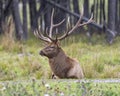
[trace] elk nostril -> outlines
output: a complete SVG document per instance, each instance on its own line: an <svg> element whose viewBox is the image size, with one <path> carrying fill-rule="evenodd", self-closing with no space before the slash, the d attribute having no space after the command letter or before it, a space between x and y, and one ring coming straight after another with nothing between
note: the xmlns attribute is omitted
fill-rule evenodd
<svg viewBox="0 0 120 96"><path fill-rule="evenodd" d="M45 54L43 53L45 52L41 51L38 53L42 56Z"/></svg>

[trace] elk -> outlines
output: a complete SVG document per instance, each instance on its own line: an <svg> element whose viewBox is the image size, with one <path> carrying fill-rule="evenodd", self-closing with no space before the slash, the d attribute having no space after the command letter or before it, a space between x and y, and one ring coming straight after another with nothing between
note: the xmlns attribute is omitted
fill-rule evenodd
<svg viewBox="0 0 120 96"><path fill-rule="evenodd" d="M71 28L71 30L66 32L61 36L57 36L53 38L53 28L54 28L62 24L65 20L65 19L60 22L57 24L53 24L53 17L54 11L53 9L51 16L51 25L49 31L50 32L47 32L48 30L45 32L47 33L49 33L45 35L41 33L40 28L34 31L34 35L41 40L45 41L46 43L47 41L47 46L41 50L39 54L42 56L44 56L48 58L49 60L49 64L53 73L52 77L53 76L57 76L59 78L71 78L82 79L84 76L83 71L78 61L66 55L62 48L60 47L59 42L60 41L64 39L68 36L77 28L83 26L92 22L93 15L91 15L91 18L86 22L81 23L83 15L83 11L82 9L81 15L79 19L73 28Z"/></svg>

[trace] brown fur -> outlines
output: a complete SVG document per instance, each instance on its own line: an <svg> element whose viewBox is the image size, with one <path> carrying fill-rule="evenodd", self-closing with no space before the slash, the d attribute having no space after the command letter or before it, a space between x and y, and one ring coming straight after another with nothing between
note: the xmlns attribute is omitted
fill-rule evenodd
<svg viewBox="0 0 120 96"><path fill-rule="evenodd" d="M80 66L80 65L77 61L73 59L68 57L60 47L56 44L51 44L45 48L42 50L41 49L40 55L42 55L48 57L49 61L49 66L50 64L51 69L55 75L59 77L60 78L82 78L84 77L82 69Z"/></svg>

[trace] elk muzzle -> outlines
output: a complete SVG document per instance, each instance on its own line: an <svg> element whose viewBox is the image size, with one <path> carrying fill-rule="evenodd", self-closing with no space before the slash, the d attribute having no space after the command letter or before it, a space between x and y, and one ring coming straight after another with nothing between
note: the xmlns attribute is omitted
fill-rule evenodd
<svg viewBox="0 0 120 96"><path fill-rule="evenodd" d="M42 50L38 53L42 56L45 56L44 52Z"/></svg>

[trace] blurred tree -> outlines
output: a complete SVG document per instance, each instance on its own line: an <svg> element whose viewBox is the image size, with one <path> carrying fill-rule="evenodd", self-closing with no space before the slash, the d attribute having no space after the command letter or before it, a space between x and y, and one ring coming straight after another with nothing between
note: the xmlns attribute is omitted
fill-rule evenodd
<svg viewBox="0 0 120 96"><path fill-rule="evenodd" d="M90 12L89 7L89 0L84 0L84 15L85 17L89 17L89 10Z"/></svg>
<svg viewBox="0 0 120 96"><path fill-rule="evenodd" d="M103 22L102 23L103 17L103 0L100 0L99 4L100 2L100 12L99 23L102 24Z"/></svg>
<svg viewBox="0 0 120 96"><path fill-rule="evenodd" d="M51 13L53 8L55 9L54 18L54 23L58 23L59 22L65 18L66 19L64 23L60 26L58 27L58 31L61 32L65 31L67 27L66 28L68 17L71 17L69 21L70 21L71 25L73 24L73 26L78 19L78 18L75 17L79 17L80 12L79 9L82 9L79 6L80 3L84 3L84 17L83 21L87 21L87 19L89 16L91 12L90 13L90 8L94 9L93 10L94 12L94 18L95 22L91 24L88 25L91 25L86 27L83 29L88 29L92 28L97 29L96 33L100 31L104 28L101 26L106 24L107 40L110 42L112 42L113 38L117 35L116 32L120 34L120 0L107 0L107 2L104 0L90 0L92 1L86 0L80 0L82 1L76 0L0 0L0 33L2 33L2 25L5 24L6 20L8 20L7 18L12 14L15 25L16 33L16 38L19 40L25 39L25 41L28 37L28 21L27 14L31 17L29 18L30 22L30 28L32 32L37 28L38 28L38 24L40 25L42 29L45 29L50 27L50 23ZM23 5L22 15L21 16L19 11L21 7L19 7L19 3ZM27 3L29 7L27 9ZM90 27L93 25L95 27ZM93 5L94 6L93 8L91 6ZM81 29L80 27L80 30L78 29L79 32ZM22 20L20 17L22 16ZM95 30L91 30L89 31L93 31ZM73 19L72 14L74 17ZM71 12L73 11L74 13ZM107 17L107 21L106 19Z"/></svg>
<svg viewBox="0 0 120 96"><path fill-rule="evenodd" d="M108 28L113 29L111 30L115 30L115 19L116 15L115 17L116 11L116 2L117 0L112 1L114 0L109 0L108 3Z"/></svg>
<svg viewBox="0 0 120 96"><path fill-rule="evenodd" d="M36 6L37 8L36 1L37 0L29 0L29 4L30 16L30 24L32 32L34 31L32 30L36 30L34 29L38 28L38 21L37 14L37 10Z"/></svg>
<svg viewBox="0 0 120 96"><path fill-rule="evenodd" d="M118 0L108 0L108 28L112 30L113 31L111 35L111 33L107 33L107 39L110 44L113 42L113 38L114 38L116 33L115 32L115 24L116 26L115 21L116 7L116 1ZM114 32L114 33L113 34L113 32Z"/></svg>
<svg viewBox="0 0 120 96"><path fill-rule="evenodd" d="M27 0L22 0L23 4L23 32L24 30L23 37L26 41L28 37L28 29L27 16Z"/></svg>
<svg viewBox="0 0 120 96"><path fill-rule="evenodd" d="M49 4L46 4L45 9L46 7L45 11L46 9L44 16L44 26L45 32L47 28L49 30L51 20L51 16L52 8ZM42 4L45 4L45 1L43 1Z"/></svg>
<svg viewBox="0 0 120 96"><path fill-rule="evenodd" d="M23 38L23 30L21 21L20 17L19 8L18 6L19 2L18 0L12 0L12 13L15 24L16 33L16 37L18 40L22 40Z"/></svg>
<svg viewBox="0 0 120 96"><path fill-rule="evenodd" d="M5 26L8 19L11 14L12 10L12 0L0 0L0 33L3 33L4 31L4 24Z"/></svg>
<svg viewBox="0 0 120 96"><path fill-rule="evenodd" d="M116 3L116 12L115 16L116 16L115 18L116 22L115 20L116 25L116 29L119 35L120 35L120 0L117 0Z"/></svg>
<svg viewBox="0 0 120 96"><path fill-rule="evenodd" d="M3 6L4 12L4 19L5 21L6 17L9 17L11 15L12 11L12 5L13 1L12 3L13 0L2 0L4 1L3 4L4 8Z"/></svg>
<svg viewBox="0 0 120 96"><path fill-rule="evenodd" d="M80 14L79 5L79 0L72 0L73 4L73 12L79 14ZM73 34L76 34L82 31L83 29L83 27L82 27L80 28L79 28L74 31L77 31ZM75 25L79 18L74 17L73 24L74 25ZM82 7L83 7L83 6L82 5Z"/></svg>
<svg viewBox="0 0 120 96"><path fill-rule="evenodd" d="M3 30L2 31L2 26L4 14L3 11L3 2L4 1L0 0L0 34L1 34Z"/></svg>
<svg viewBox="0 0 120 96"><path fill-rule="evenodd" d="M80 14L79 5L79 1L77 0L72 0L73 4L73 11L78 14ZM80 18L74 18L74 25L78 20Z"/></svg>

